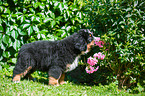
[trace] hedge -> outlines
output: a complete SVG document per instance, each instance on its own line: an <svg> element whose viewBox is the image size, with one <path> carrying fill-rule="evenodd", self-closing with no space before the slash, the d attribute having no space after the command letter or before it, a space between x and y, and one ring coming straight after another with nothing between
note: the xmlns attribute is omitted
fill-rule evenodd
<svg viewBox="0 0 145 96"><path fill-rule="evenodd" d="M101 66L105 66L109 68L112 72L112 75L117 81L119 88L132 88L132 86L142 86L143 87L145 83L145 72L145 35L145 5L145 1L141 0L128 0L130 1L122 0L109 0L111 1L106 0L96 1L92 1L90 0L89 4L87 6L86 10L90 24L90 28L96 32L97 34L101 34L102 40L106 41L106 46L104 49L108 48L108 51L104 50L104 53L106 53L106 60L101 65ZM144 90L142 87L142 91Z"/></svg>
<svg viewBox="0 0 145 96"><path fill-rule="evenodd" d="M106 46L99 50L96 46L93 50L87 57L95 52L103 51L106 55L105 60L100 63L100 71L93 73L93 76L96 76L99 72L104 71L104 68L108 70L108 74L112 74L106 77L106 82L110 81L118 83L119 88L137 88L132 90L144 91L145 83L145 48L145 31L144 33L145 27L145 0L128 0L130 1L122 0L76 0L72 1L68 0L2 0L0 3L0 65L0 69L7 67L7 68L11 69L15 63L18 51L22 45L31 42L39 40L59 40L64 38L72 34L78 30L82 28L87 28L94 32L94 36L100 36L103 41L105 42ZM98 82L97 76L95 82ZM85 76L82 78L86 78ZM103 74L100 75L103 76Z"/></svg>

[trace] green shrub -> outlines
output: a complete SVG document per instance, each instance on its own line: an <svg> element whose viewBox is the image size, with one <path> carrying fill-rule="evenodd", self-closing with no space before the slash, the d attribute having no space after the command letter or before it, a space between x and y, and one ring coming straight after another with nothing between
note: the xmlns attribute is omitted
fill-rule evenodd
<svg viewBox="0 0 145 96"><path fill-rule="evenodd" d="M116 76L115 79L118 80L118 84L119 88L122 88L126 86L126 88L132 88L133 85L137 86L135 85L141 84L142 88L145 83L145 78L143 75L145 72L145 35L145 31L144 33L145 27L145 21L144 16L145 18L145 12L144 8L145 4L145 1L141 0L128 0L130 1L122 0L107 0L95 1L89 0L86 9L85 9L88 16L88 21L86 21L90 24L90 28L96 32L96 34L99 34L106 43L106 47L103 48L105 54L106 52L106 59L103 64L102 62L100 66L105 66L111 70L112 72L112 76ZM108 51L105 50L107 47Z"/></svg>

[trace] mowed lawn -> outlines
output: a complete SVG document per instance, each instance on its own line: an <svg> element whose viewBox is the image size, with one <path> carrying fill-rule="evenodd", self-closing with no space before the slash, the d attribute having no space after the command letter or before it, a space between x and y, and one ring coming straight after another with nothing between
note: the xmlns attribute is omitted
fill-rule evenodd
<svg viewBox="0 0 145 96"><path fill-rule="evenodd" d="M9 71L5 69L1 69L3 70L0 70L0 96L145 96L145 94L144 93L140 94L130 94L126 92L123 90L118 90L117 86L114 84L113 83L109 85L89 86L85 85L77 84L67 81L67 83L63 85L57 86L49 86L47 83L47 78L39 76L38 75L34 73L33 75L36 79L37 78L35 82L23 79L20 83L15 83L11 81L12 79L12 71Z"/></svg>

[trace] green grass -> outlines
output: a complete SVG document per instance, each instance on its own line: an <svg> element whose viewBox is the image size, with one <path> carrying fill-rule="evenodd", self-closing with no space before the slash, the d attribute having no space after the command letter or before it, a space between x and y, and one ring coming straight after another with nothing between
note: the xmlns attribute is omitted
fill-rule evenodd
<svg viewBox="0 0 145 96"><path fill-rule="evenodd" d="M44 82L38 80L35 82L27 80L23 80L19 83L15 83L11 82L12 71L10 72L5 69L1 70L0 71L0 96L132 96L130 95L135 96L133 95L128 93L122 90L123 91L120 91L118 90L116 85L112 83L113 84L102 86L104 85L95 86L79 85L72 83L68 81L67 82L66 84L58 86L50 86L45 83L48 81L43 79L47 79L45 78L42 79L42 77L40 76L34 75L35 77L39 77L40 79L44 80ZM145 96L145 94L137 94L135 95L141 96Z"/></svg>

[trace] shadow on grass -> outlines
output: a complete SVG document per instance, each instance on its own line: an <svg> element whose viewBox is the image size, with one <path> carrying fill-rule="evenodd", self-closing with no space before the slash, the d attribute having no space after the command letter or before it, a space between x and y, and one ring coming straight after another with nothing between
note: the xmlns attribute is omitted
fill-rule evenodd
<svg viewBox="0 0 145 96"><path fill-rule="evenodd" d="M41 73L39 76L39 77L34 76L33 80L32 81L34 82L36 82L48 85L48 79L46 78L46 74L44 73ZM3 76L11 80L12 82L12 76L6 74L6 75ZM25 78L21 78L21 81L26 80L30 81L32 80L27 79L29 78L23 77ZM45 77L44 75L45 74ZM48 77L48 76L47 75L47 77Z"/></svg>
<svg viewBox="0 0 145 96"><path fill-rule="evenodd" d="M4 76L8 78L8 79L12 79L12 76L6 75Z"/></svg>
<svg viewBox="0 0 145 96"><path fill-rule="evenodd" d="M76 69L70 72L67 72L65 77L65 81L73 82L74 84L83 85L87 85L91 86L100 84L101 83L103 85L107 85L109 84L109 80L107 78L110 74L109 70L104 67L103 69L103 67L99 68L99 70L98 71L93 73L94 74L89 74L85 72L85 66L79 65ZM48 81L50 81L46 78L48 78L48 76L46 72L42 72L38 71L37 73L36 71L36 75L34 72L34 80L32 81L48 85ZM12 80L12 76L6 75L4 75L8 78ZM30 80L26 78L21 78L21 81L26 80Z"/></svg>
<svg viewBox="0 0 145 96"><path fill-rule="evenodd" d="M72 82L76 84L80 84L92 86L95 85L99 85L101 83L103 85L108 85L110 81L109 80L107 77L111 75L111 73L107 68L103 67L99 68L99 70L91 74L86 73L85 68L86 67L81 65L79 66L74 70L70 72L66 73L66 77L65 80Z"/></svg>
<svg viewBox="0 0 145 96"><path fill-rule="evenodd" d="M101 83L103 85L108 85L110 81L108 81L110 80L106 78L110 75L112 75L109 73L111 73L108 69L104 67L100 67L98 71L93 73L94 74L90 74L86 73L85 68L85 66L79 65L76 69L70 72L67 72L65 77L65 81L73 82L74 84L81 85L89 85L87 86L99 85ZM39 72L39 76L41 77L37 78L39 77L33 77L37 79L36 80L35 82L39 82L47 85L49 80L48 79L47 80L48 76L46 72Z"/></svg>
<svg viewBox="0 0 145 96"><path fill-rule="evenodd" d="M35 78L35 81L34 82L42 83L43 84L48 85L48 79L40 78Z"/></svg>

